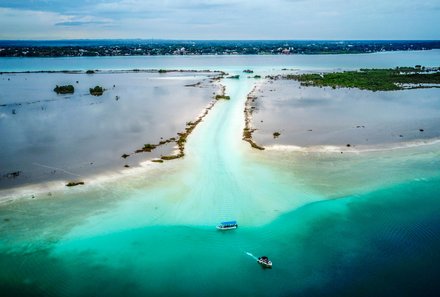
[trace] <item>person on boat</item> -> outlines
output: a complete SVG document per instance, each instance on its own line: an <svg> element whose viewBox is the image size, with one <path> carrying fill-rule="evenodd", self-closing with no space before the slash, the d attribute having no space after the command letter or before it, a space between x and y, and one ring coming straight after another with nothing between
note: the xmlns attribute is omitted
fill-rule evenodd
<svg viewBox="0 0 440 297"><path fill-rule="evenodd" d="M263 263L268 263L268 257L264 256L260 257L261 261L265 262Z"/></svg>

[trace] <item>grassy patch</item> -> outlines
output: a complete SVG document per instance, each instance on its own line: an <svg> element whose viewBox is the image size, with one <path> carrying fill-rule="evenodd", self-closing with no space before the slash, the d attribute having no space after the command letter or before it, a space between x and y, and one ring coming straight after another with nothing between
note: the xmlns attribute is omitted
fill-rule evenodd
<svg viewBox="0 0 440 297"><path fill-rule="evenodd" d="M74 181L70 181L72 182L68 182L66 185L67 187L71 187L79 185L84 185L85 183L81 181L76 182Z"/></svg>
<svg viewBox="0 0 440 297"><path fill-rule="evenodd" d="M216 95L215 98L217 100L223 99L226 100L230 100L230 96L222 95Z"/></svg>
<svg viewBox="0 0 440 297"><path fill-rule="evenodd" d="M56 85L56 88L55 86L54 91L58 94L73 94L74 92L74 86L72 85L68 85L60 86Z"/></svg>
<svg viewBox="0 0 440 297"><path fill-rule="evenodd" d="M101 96L103 94L104 90L103 88L99 86L95 86L94 88L90 88L89 90L91 95L96 96Z"/></svg>
<svg viewBox="0 0 440 297"><path fill-rule="evenodd" d="M409 88L423 88L423 84L439 84L440 88L440 72L437 68L430 72L426 69L420 66L414 67L400 67L393 69L362 69L358 71L350 71L319 74L286 75L286 79L291 79L298 80L302 86L313 86L339 88L339 87L352 88L375 91L386 91L401 90ZM401 86L405 84L413 85L409 87Z"/></svg>

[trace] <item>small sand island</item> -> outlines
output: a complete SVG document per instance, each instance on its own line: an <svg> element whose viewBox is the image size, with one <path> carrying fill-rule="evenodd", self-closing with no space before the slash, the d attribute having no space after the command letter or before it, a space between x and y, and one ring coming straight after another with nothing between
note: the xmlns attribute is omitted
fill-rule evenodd
<svg viewBox="0 0 440 297"><path fill-rule="evenodd" d="M264 150L265 148L263 146L259 145L255 142L253 138L253 134L256 130L256 129L252 127L252 115L256 107L252 105L255 101L256 101L257 97L255 94L258 88L254 87L251 92L247 95L247 99L246 99L244 111L245 119L245 126L243 130L242 139L243 140L247 142L254 148L260 150Z"/></svg>

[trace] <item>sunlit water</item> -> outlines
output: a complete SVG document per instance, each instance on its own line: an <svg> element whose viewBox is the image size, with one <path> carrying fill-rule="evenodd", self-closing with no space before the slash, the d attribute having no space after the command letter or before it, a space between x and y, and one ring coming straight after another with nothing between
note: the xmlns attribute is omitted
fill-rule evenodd
<svg viewBox="0 0 440 297"><path fill-rule="evenodd" d="M22 199L4 204L0 209L0 285L2 296L121 296L415 296L436 296L440 291L438 283L440 252L439 192L440 188L439 144L385 151L343 154L253 150L240 139L244 122L243 110L245 98L257 81L243 77L239 80L224 80L231 101L220 101L188 139L185 158L162 164L116 179L96 181L82 188L65 189L39 195L34 199ZM237 219L240 228L227 232L216 231L215 226L220 220ZM274 263L273 269L262 269L249 254L256 256L267 255Z"/></svg>

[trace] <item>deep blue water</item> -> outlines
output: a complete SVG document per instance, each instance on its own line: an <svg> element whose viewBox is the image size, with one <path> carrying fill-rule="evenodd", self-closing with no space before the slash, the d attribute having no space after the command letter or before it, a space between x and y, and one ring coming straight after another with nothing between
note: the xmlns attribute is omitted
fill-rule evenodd
<svg viewBox="0 0 440 297"><path fill-rule="evenodd" d="M151 226L71 240L34 243L17 248L18 241L10 241L9 249L2 243L0 254L0 262L4 268L0 273L0 289L3 296L179 296L401 296L438 296L440 292L438 277L440 273L440 199L434 193L440 192L440 179L436 177L428 180L407 182L372 192L336 200L314 203L291 212L263 227L245 227L230 233L219 233L211 228L182 226ZM269 252L275 267L271 270L262 270L253 259L245 255L246 250L258 255ZM2 224L17 228L16 217L11 217L10 221ZM3 220L7 210L3 209L0 215Z"/></svg>

